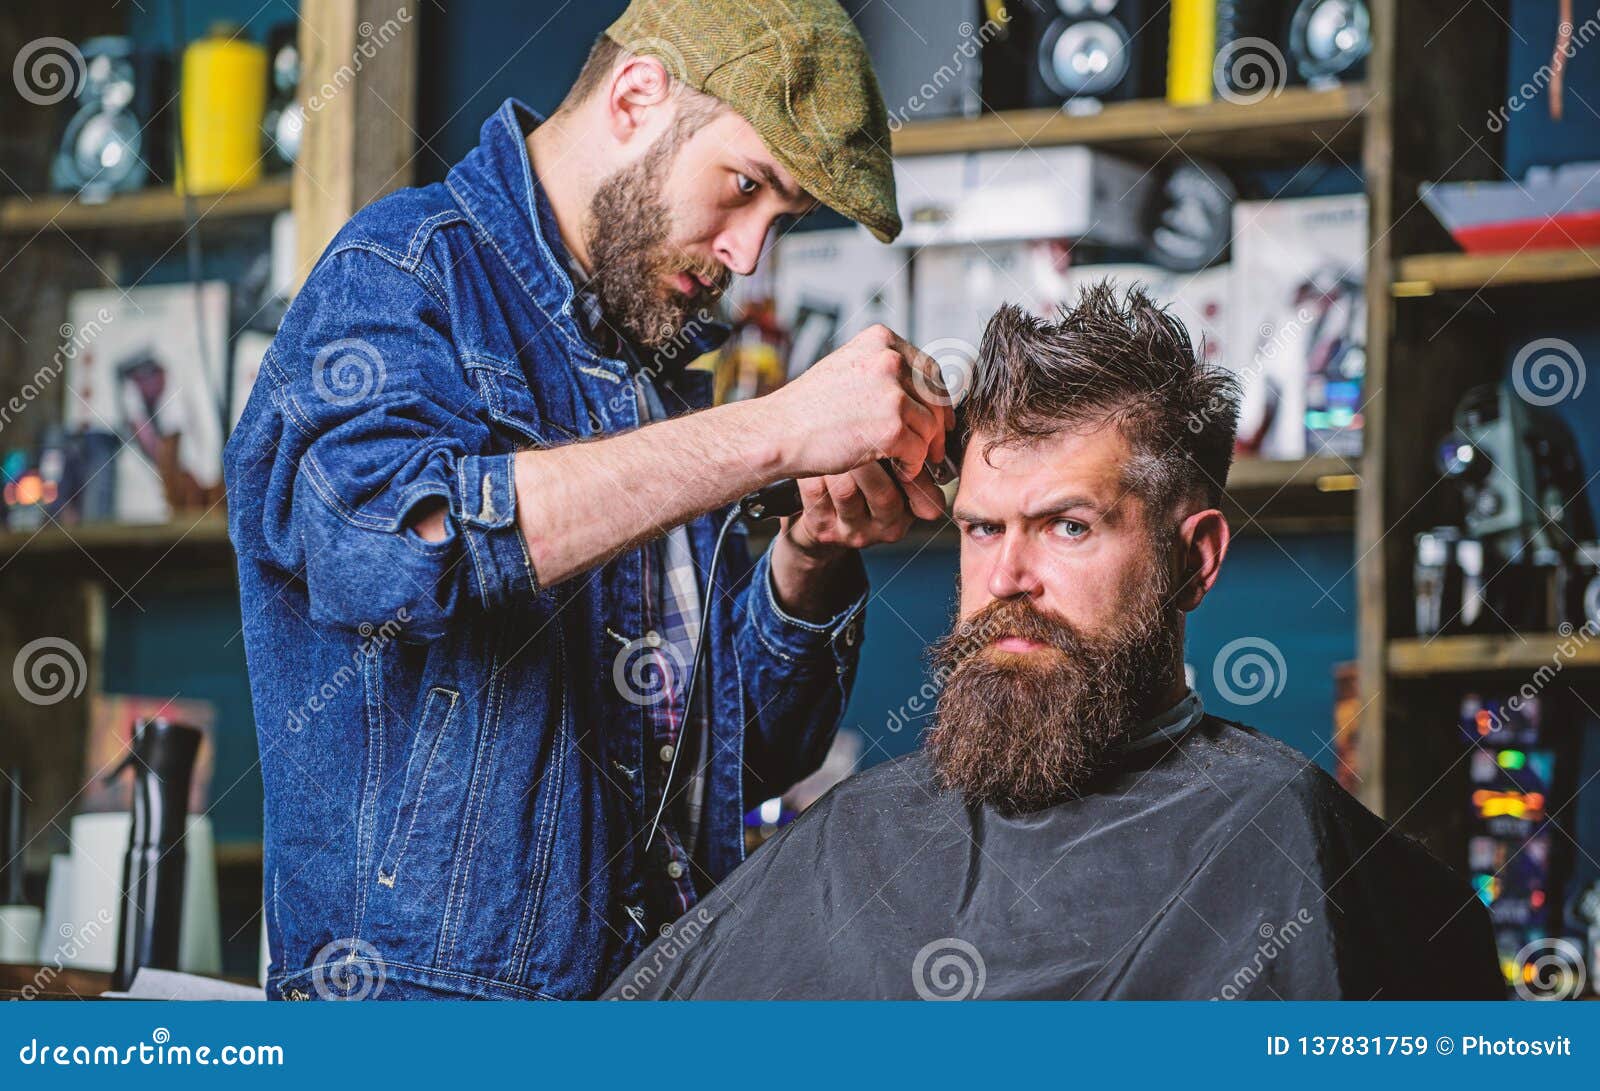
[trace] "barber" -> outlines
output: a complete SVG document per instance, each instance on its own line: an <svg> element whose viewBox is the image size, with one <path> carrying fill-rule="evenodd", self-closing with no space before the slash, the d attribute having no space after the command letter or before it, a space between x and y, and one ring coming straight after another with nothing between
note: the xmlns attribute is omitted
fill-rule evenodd
<svg viewBox="0 0 1600 1091"><path fill-rule="evenodd" d="M859 548L900 538L914 519L939 516L943 502L923 466L940 460L951 421L933 363L882 326L859 335L775 394L710 409L709 373L683 367L726 336L710 310L733 276L752 273L774 224L824 203L890 241L898 232L886 114L861 39L835 0L636 0L597 43L571 92L548 120L508 99L443 184L393 193L352 218L319 260L271 346L225 461L265 797L265 912L272 998L473 996L523 998L591 996L743 859L743 814L820 766L855 678L867 589ZM796 476L804 506L754 565L736 533L712 573L713 541L730 504L754 489ZM693 713L683 706L703 610L711 612Z"/></svg>

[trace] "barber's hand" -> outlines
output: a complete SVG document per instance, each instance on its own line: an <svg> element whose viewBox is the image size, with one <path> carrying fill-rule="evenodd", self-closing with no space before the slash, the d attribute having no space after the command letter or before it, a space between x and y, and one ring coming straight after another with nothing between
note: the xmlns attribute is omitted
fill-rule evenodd
<svg viewBox="0 0 1600 1091"><path fill-rule="evenodd" d="M855 549L901 540L916 518L933 519L944 513L944 495L924 468L911 482L897 482L883 466L874 462L841 474L797 480L804 506L800 513L785 521L785 533L795 547L809 556L823 557L843 549Z"/></svg>
<svg viewBox="0 0 1600 1091"><path fill-rule="evenodd" d="M882 325L867 329L765 399L787 474L801 479L848 476L855 488L838 481L833 511L855 526L867 520L863 511L879 512L871 500L875 495L885 508L892 506L882 489L884 475L855 474L888 458L898 479L908 486L923 473L925 463L944 460L946 433L954 428L954 412L945 393L937 363ZM933 517L932 501L913 496L913 511L925 517ZM808 512L823 496L814 484L806 495Z"/></svg>

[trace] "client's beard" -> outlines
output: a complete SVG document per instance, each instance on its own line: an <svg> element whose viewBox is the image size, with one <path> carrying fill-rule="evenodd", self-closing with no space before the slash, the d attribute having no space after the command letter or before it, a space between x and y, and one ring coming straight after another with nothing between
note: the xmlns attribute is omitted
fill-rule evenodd
<svg viewBox="0 0 1600 1091"><path fill-rule="evenodd" d="M682 137L669 130L635 164L619 169L600 185L591 201L585 237L594 272L590 285L596 292L604 318L632 342L648 349L661 349L677 338L695 314L711 315L711 308L731 283L731 274L720 262L701 260L669 244L672 216L662 196L662 184ZM686 294L665 286L664 276L681 271L706 276L713 284Z"/></svg>
<svg viewBox="0 0 1600 1091"><path fill-rule="evenodd" d="M1148 705L1168 683L1181 646L1178 612L1169 602L1169 581L1163 566L1158 566L1118 613L1125 620L1108 632L1088 634L1041 613L1023 599L998 600L960 624L930 649L937 677L947 679L925 745L941 786L960 792L969 802L989 804L1006 813L1031 812L1078 797L1095 776L1107 768L1118 747L1129 738L1140 717L1160 711ZM1050 648L1021 655L996 651L991 644L1008 635L1043 643Z"/></svg>

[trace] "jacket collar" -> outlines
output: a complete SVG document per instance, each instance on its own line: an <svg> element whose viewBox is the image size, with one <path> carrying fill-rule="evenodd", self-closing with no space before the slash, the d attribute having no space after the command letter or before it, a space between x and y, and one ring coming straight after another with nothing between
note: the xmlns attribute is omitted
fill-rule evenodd
<svg viewBox="0 0 1600 1091"><path fill-rule="evenodd" d="M509 98L482 125L479 144L448 172L446 184L486 242L495 250L533 302L569 341L582 346L586 355L600 360L608 356L588 333L575 312L576 291L572 278L556 251L559 240L547 240L538 211L537 184L525 138L545 118L515 98ZM622 358L669 382L691 361L725 343L731 331L726 323L696 323L662 352L653 354L629 345Z"/></svg>

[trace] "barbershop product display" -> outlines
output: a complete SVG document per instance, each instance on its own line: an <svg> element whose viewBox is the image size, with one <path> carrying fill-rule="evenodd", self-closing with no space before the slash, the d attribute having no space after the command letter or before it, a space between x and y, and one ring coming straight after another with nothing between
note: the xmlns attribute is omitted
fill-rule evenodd
<svg viewBox="0 0 1600 1091"><path fill-rule="evenodd" d="M66 380L71 393L63 405L68 430L114 428L120 448L115 461L115 518L128 522L163 522L176 511L212 508L221 498L222 368L227 337L227 286L217 281L199 284L96 290L73 294L67 312L76 329L92 324L100 331L67 361Z"/></svg>
<svg viewBox="0 0 1600 1091"><path fill-rule="evenodd" d="M182 842L187 820L191 777L202 738L200 731L161 718L140 723L124 763L107 776L110 780L131 769L133 783L130 836L122 868L123 909L112 988L126 990L141 967L176 970L179 966L186 855Z"/></svg>
<svg viewBox="0 0 1600 1091"><path fill-rule="evenodd" d="M66 119L50 172L52 189L73 193L86 202L102 201L112 195L167 180L170 161L169 131L170 65L161 55L136 48L131 38L110 36L87 39L79 50L84 62L79 92L63 102Z"/></svg>
<svg viewBox="0 0 1600 1091"><path fill-rule="evenodd" d="M1299 199L1235 203L1232 266L1235 285L1228 361L1244 388L1237 445L1240 454L1279 459L1296 459L1316 454L1359 455L1361 448L1361 387L1365 369L1365 257L1367 246L1367 201L1361 194Z"/></svg>
<svg viewBox="0 0 1600 1091"><path fill-rule="evenodd" d="M984 7L1001 11L996 33L983 45L983 97L989 108L1064 107L1070 110L1093 109L1103 102L1160 96L1165 93L1168 4L1149 0L1042 0L1038 3L1013 1Z"/></svg>
<svg viewBox="0 0 1600 1091"><path fill-rule="evenodd" d="M904 228L895 245L907 247L1059 238L1134 249L1144 245L1143 211L1156 181L1145 166L1084 147L1052 147L1032 149L1026 156L1004 151L915 156L896 159L894 169Z"/></svg>
<svg viewBox="0 0 1600 1091"><path fill-rule="evenodd" d="M773 254L776 318L787 334L786 374L792 378L866 328L878 323L897 330L907 330L909 318L910 260L904 252L877 243L865 228L853 226L839 229L789 233L778 242Z"/></svg>
<svg viewBox="0 0 1600 1091"><path fill-rule="evenodd" d="M265 48L240 36L238 28L221 22L184 50L181 64L180 87L181 126L179 188L195 195L220 193L257 183L262 173L262 128L266 107L268 59Z"/></svg>
<svg viewBox="0 0 1600 1091"><path fill-rule="evenodd" d="M1159 188L1151 197L1146 215L1147 252L1151 260L1166 268L1182 272L1193 272L1222 262L1233 232L1232 207L1237 195L1232 183L1222 171L1214 166L1187 158L1164 170Z"/></svg>
<svg viewBox="0 0 1600 1091"><path fill-rule="evenodd" d="M1420 198L1466 252L1518 252L1531 249L1570 249L1600 245L1600 162L1592 161L1530 168L1522 180L1419 183Z"/></svg>
<svg viewBox="0 0 1600 1091"><path fill-rule="evenodd" d="M1552 800L1560 760L1550 718L1554 710L1542 699L1514 693L1487 695L1468 693L1462 700L1459 719L1460 734L1472 747L1470 759L1471 804L1469 814L1468 867L1474 889L1490 913L1503 970L1512 986L1518 985L1517 977L1534 971L1517 957L1531 943L1548 945L1561 934L1563 901L1558 863L1552 852L1564 838L1551 828ZM1523 980L1520 995L1531 983Z"/></svg>

